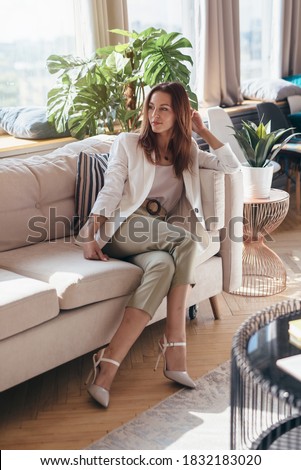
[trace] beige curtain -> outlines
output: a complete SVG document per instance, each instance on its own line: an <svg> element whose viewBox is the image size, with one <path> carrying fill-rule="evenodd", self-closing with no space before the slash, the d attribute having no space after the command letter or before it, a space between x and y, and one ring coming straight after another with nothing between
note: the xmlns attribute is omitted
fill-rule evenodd
<svg viewBox="0 0 301 470"><path fill-rule="evenodd" d="M196 47L197 87L197 93L202 99L201 106L214 106L218 105L231 106L241 102L242 98L240 91L240 44L239 21L239 0L195 0L196 26L200 32L200 40Z"/></svg>
<svg viewBox="0 0 301 470"><path fill-rule="evenodd" d="M286 76L301 73L301 0L282 0L281 10L282 8L282 43L281 66L281 76Z"/></svg>
<svg viewBox="0 0 301 470"><path fill-rule="evenodd" d="M87 57L94 53L97 48L112 44L116 44L126 42L126 39L122 36L111 33L108 31L115 28L128 30L127 0L74 0L74 7L77 35L77 54L83 57Z"/></svg>

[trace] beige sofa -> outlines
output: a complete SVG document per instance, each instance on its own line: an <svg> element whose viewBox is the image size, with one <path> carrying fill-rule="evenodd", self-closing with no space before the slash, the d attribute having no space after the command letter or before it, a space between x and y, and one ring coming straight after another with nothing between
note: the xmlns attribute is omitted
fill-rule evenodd
<svg viewBox="0 0 301 470"><path fill-rule="evenodd" d="M109 152L113 137L99 136L69 144L47 155L30 157L26 159L4 159L0 161L0 389L2 391L108 343L119 323L128 297L138 284L141 276L141 269L121 260L111 260L107 263L88 261L83 258L82 249L75 244L70 231L70 221L74 215L74 199L78 156L82 149L94 153ZM242 184L240 172L225 176L220 173L208 170L200 170L200 175L205 216L215 242L213 256L205 263L197 267L197 282L189 300L189 306L209 298L214 302L214 297L223 290L230 291L239 287L241 282L242 218ZM152 322L165 318L165 301L163 301Z"/></svg>

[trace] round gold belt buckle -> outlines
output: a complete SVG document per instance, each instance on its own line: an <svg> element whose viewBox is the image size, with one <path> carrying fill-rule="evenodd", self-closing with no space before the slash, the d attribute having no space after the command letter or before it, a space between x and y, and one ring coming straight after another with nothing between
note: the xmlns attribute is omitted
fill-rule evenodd
<svg viewBox="0 0 301 470"><path fill-rule="evenodd" d="M157 215L160 213L161 209L161 205L159 201L155 199L150 199L147 201L146 208L147 212L151 215Z"/></svg>

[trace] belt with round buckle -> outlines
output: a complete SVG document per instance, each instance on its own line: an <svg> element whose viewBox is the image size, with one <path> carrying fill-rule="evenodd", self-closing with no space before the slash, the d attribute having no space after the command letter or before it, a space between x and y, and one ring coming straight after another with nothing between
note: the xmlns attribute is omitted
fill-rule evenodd
<svg viewBox="0 0 301 470"><path fill-rule="evenodd" d="M148 199L146 200L145 200L142 206L145 207L148 213L153 216L158 216L165 217L166 215L166 211L162 206L160 202L156 199Z"/></svg>

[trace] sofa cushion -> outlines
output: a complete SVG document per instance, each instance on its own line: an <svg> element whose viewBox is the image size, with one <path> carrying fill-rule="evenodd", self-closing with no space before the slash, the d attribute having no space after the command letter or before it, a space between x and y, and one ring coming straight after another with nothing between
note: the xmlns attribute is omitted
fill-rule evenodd
<svg viewBox="0 0 301 470"><path fill-rule="evenodd" d="M78 155L84 150L93 153L108 152L113 140L111 136L97 136L78 142L73 142L44 156L35 156L24 159L10 158L0 160L0 185L2 197L0 199L0 252L20 247L45 240L62 237L72 232L75 207L74 197Z"/></svg>
<svg viewBox="0 0 301 470"><path fill-rule="evenodd" d="M129 294L139 285L142 273L140 268L124 261L111 259L107 262L86 260L83 256L82 248L76 245L70 240L59 239L55 241L41 243L5 252L0 254L0 263L1 267L38 280L49 283L51 287L56 289L61 309L71 309L88 304Z"/></svg>
<svg viewBox="0 0 301 470"><path fill-rule="evenodd" d="M0 283L1 287L0 306L0 340L11 336L40 324L45 322L57 316L59 312L59 305L56 290L48 284L44 282L19 275L15 273L6 270L0 269Z"/></svg>
<svg viewBox="0 0 301 470"><path fill-rule="evenodd" d="M25 139L46 139L70 136L70 132L58 133L53 125L48 122L47 117L47 111L46 107L32 107L6 107L0 108L0 126L9 134L15 137Z"/></svg>
<svg viewBox="0 0 301 470"><path fill-rule="evenodd" d="M74 214L74 192L77 158L73 155L68 156L51 158L37 156L26 159L5 159L0 162L0 182L1 194L6 196L0 198L0 251L11 249L49 239L70 235L72 218Z"/></svg>
<svg viewBox="0 0 301 470"><path fill-rule="evenodd" d="M301 88L294 84L286 80L280 79L263 79L252 79L244 80L241 85L241 90L244 98L252 100L276 101L280 101L285 99L293 95L301 95Z"/></svg>
<svg viewBox="0 0 301 470"><path fill-rule="evenodd" d="M107 164L109 156L109 153L97 154L81 152L78 158L75 194L75 224L74 229L76 233L85 223L98 194L104 183L104 174L107 168Z"/></svg>

